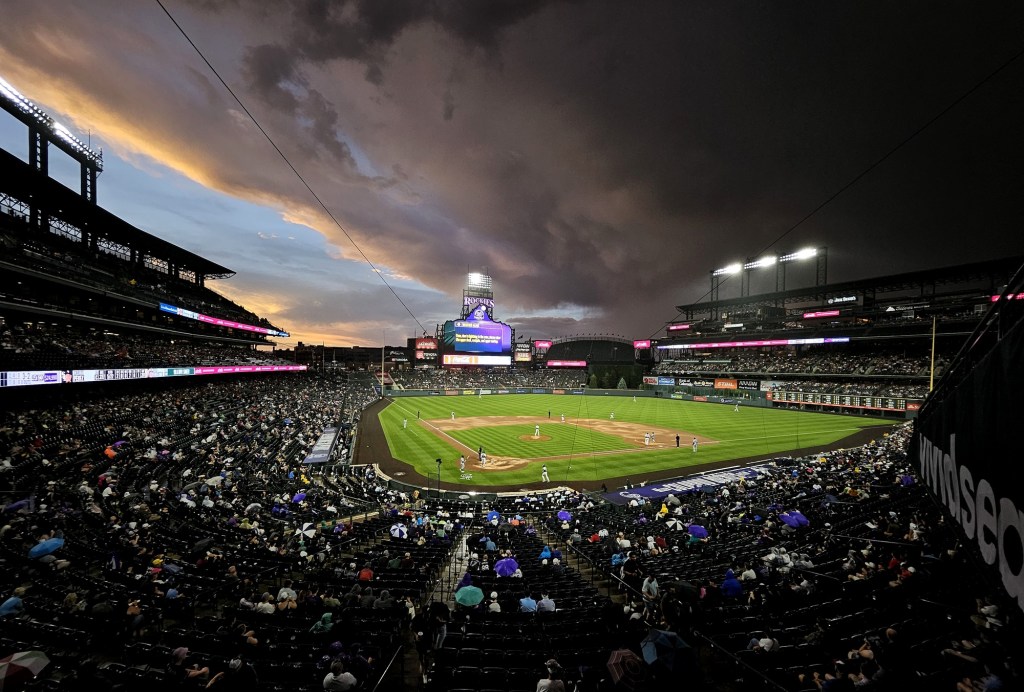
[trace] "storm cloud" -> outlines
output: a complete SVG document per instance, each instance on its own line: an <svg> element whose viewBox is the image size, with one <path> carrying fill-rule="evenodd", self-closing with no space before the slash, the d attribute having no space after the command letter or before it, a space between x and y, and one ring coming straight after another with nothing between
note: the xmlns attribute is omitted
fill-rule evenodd
<svg viewBox="0 0 1024 692"><path fill-rule="evenodd" d="M212 228L203 248L214 260L240 234L257 243L236 256L229 294L296 334L376 343L386 321L420 328L367 269L351 240L388 276L425 327L454 316L464 273L486 268L494 278L498 316L536 339L585 332L647 337L674 316L673 306L702 298L710 270L757 253L1020 50L1024 7L917 2L877 5L646 2L302 1L275 3L168 0L168 8L328 207L344 231L324 213L154 3L37 3L15 0L4 11L17 20L0 25L0 60L6 78L30 97L101 136L119 157L147 157L219 193L271 207L288 220L314 229L325 239L282 254L252 229ZM773 250L828 245L830 279L841 280L1024 253L1021 239L1024 138L1024 59L1012 63L784 239ZM130 220L160 235L143 217Z"/></svg>

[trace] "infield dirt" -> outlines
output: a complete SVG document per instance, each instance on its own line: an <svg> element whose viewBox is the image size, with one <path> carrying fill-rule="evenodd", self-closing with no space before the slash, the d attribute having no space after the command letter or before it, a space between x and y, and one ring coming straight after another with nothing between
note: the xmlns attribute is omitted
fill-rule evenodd
<svg viewBox="0 0 1024 692"><path fill-rule="evenodd" d="M486 454L486 464L481 466L476 451L448 434L453 431L485 427L495 427L517 425L542 425L542 431L546 427L576 426L620 438L631 447L653 451L675 447L675 436L679 435L682 444L688 446L695 436L701 445L717 442L713 439L687 431L651 425L604 419L566 418L564 423L543 417L527 416L491 416L487 417L467 417L431 421L419 420L418 424L460 450L468 452L467 456L477 471L505 471L520 468L530 463L566 459L582 456L601 456L622 454L622 449L611 450L574 455L556 455L528 458ZM644 435L654 433L655 443L644 445ZM527 441L543 441L546 436L539 440L528 434L518 438Z"/></svg>

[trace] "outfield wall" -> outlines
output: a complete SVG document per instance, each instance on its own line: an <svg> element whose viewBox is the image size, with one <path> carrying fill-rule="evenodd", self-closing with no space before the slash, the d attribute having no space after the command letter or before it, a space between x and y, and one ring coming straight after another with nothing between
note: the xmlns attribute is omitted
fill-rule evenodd
<svg viewBox="0 0 1024 692"><path fill-rule="evenodd" d="M676 391L669 387L658 387L640 390L618 389L513 387L509 388L459 388L420 390L388 390L387 396L395 398L408 397L511 395L520 394L538 394L658 398L699 402L772 408L797 409L804 411L852 415L871 415L903 420L915 417L918 409L896 409L842 404L837 399L835 403L822 401L820 395L806 394L807 401L777 401L769 398L770 392L748 391L731 395L722 393L694 394Z"/></svg>

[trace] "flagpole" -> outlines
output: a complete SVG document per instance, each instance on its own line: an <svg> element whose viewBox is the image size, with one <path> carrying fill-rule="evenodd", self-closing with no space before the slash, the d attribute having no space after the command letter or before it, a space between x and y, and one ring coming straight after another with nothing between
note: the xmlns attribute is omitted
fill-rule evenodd
<svg viewBox="0 0 1024 692"><path fill-rule="evenodd" d="M385 355L386 335L386 331L382 328L382 342L381 365L381 374L380 378L381 394L381 399L383 399L385 383L384 382L384 363Z"/></svg>

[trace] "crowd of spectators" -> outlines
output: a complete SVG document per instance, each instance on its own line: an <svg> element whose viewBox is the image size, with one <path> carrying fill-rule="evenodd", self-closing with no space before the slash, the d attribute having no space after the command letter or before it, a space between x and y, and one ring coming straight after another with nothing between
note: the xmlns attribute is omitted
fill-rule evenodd
<svg viewBox="0 0 1024 692"><path fill-rule="evenodd" d="M391 375L398 386L404 389L417 390L432 390L462 388L577 388L586 384L586 372L579 370L567 370L549 369L533 370L513 369L487 370L445 369L436 368L402 371L393 371Z"/></svg>
<svg viewBox="0 0 1024 692"><path fill-rule="evenodd" d="M1000 637L1008 626L1005 604L972 583L952 532L918 485L906 456L907 425L863 447L768 464L749 477L692 494L634 501L617 510L591 495L568 490L503 497L485 507L471 501L433 502L389 488L368 468L349 474L319 473L301 463L324 428L342 423L341 451L358 431L359 413L377 398L368 378L319 378L283 375L202 384L168 383L159 390L5 412L0 420L0 481L5 498L0 543L0 613L4 647L41 646L65 663L66 689L89 682L156 687L175 679L254 689L338 689L371 683L408 624L420 638L428 690L499 680L507 687L531 674L536 688L538 660L546 660L546 690L565 679L596 690L611 646L633 646L653 629L684 634L695 646L704 640L790 689L838 688L835 679L892 690L919 677L934 688L951 681L1013 680ZM420 607L458 545L467 545L462 587L481 588L484 600L446 612ZM626 608L601 595L568 562L572 554L621 583ZM502 522L474 526L461 544L465 516L478 522L487 508L500 511ZM497 576L495 564L508 556L518 560L517 575ZM56 538L64 545L39 557L28 556ZM405 526L404 538L390 537L395 523ZM808 525L789 523L797 509Z"/></svg>
<svg viewBox="0 0 1024 692"><path fill-rule="evenodd" d="M833 349L812 348L802 351L787 349L777 349L765 351L742 351L715 353L709 356L670 360L663 360L654 367L657 374L688 374L707 373L771 375L780 374L815 374L869 376L928 376L930 364L930 353L908 353L880 348L864 352L852 352L838 347ZM936 359L936 375L940 374L946 360L941 356Z"/></svg>
<svg viewBox="0 0 1024 692"><path fill-rule="evenodd" d="M343 460L362 409L377 397L370 387L347 390L343 380L279 374L200 384L167 384L161 390L5 412L0 420L0 475L4 510L0 541L3 648L43 648L64 667L67 689L98 679L133 690L143 685L159 688L175 679L198 678L225 686L236 677L292 682L288 689L318 689L333 664L340 662L363 683L371 680L379 658L408 619L407 598L422 600L427 582L451 547L437 532L457 535L458 527L418 522L409 541L391 546L378 543L396 517L380 515L381 506L399 499L370 476L322 473L301 463L326 426L342 428L334 456ZM391 554L401 548L415 562L390 570ZM377 593L369 605L346 597L358 581L362 597ZM47 540L62 544L54 552L29 553ZM366 521L352 522L356 513L367 513ZM377 576L356 577L365 568Z"/></svg>
<svg viewBox="0 0 1024 692"><path fill-rule="evenodd" d="M799 459L786 459L758 468L755 475L679 496L668 494L648 500L636 494L625 513L601 507L575 515L571 523L550 515L546 525L572 550L621 583L640 628L652 626L691 634L789 689L904 689L912 683L934 689L1012 688L1018 680L1009 631L1015 604L1000 598L972 574L976 570L942 511L917 482L906 449L913 428L907 423L868 445Z"/></svg>
<svg viewBox="0 0 1024 692"><path fill-rule="evenodd" d="M265 364L290 364L271 352L201 340L175 339L153 335L135 335L70 325L39 322L28 324L0 317L0 370L67 369L197 366Z"/></svg>

